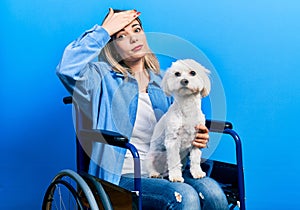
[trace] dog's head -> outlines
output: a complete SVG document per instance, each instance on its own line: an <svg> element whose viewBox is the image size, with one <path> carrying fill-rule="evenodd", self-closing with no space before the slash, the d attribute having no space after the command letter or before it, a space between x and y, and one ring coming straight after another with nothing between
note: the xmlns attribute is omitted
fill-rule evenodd
<svg viewBox="0 0 300 210"><path fill-rule="evenodd" d="M178 60L172 63L171 67L168 68L164 77L163 76L162 85L163 91L168 95L181 95L179 96L187 95L196 94L200 93L203 98L208 95L210 91L211 87L210 80L208 76L211 72L194 60L190 59L185 59L183 60Z"/></svg>

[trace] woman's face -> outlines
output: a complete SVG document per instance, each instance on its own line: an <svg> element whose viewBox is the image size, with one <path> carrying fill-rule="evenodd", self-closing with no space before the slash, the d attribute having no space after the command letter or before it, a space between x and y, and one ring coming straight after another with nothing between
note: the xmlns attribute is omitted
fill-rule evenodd
<svg viewBox="0 0 300 210"><path fill-rule="evenodd" d="M139 60L144 57L149 50L145 34L141 26L137 20L135 20L123 29L116 33L114 42L113 42L116 49L120 56L121 56L122 60L130 62L135 62Z"/></svg>

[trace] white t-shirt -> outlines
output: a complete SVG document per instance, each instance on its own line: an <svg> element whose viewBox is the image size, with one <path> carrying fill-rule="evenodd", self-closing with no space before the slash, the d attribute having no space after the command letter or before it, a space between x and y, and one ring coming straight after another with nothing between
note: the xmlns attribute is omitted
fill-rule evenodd
<svg viewBox="0 0 300 210"><path fill-rule="evenodd" d="M140 157L141 167L141 175L145 175L148 174L146 170L145 161L147 153L150 148L150 142L154 127L157 122L151 103L148 93L141 93L140 91L138 101L137 114L135 123L130 141L130 143L134 145L137 149L139 153ZM133 159L132 155L129 150L127 150L122 171L122 174L132 174L134 171Z"/></svg>

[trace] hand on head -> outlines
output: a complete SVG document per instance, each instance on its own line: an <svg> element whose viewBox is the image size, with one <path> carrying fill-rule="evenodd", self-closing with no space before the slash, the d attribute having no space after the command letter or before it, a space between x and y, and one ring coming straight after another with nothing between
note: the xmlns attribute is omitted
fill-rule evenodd
<svg viewBox="0 0 300 210"><path fill-rule="evenodd" d="M120 12L115 13L113 9L111 8L110 7L108 16L105 19L102 24L102 26L109 34L111 36L122 29L129 24L141 14L142 13L135 11L137 10L128 10Z"/></svg>

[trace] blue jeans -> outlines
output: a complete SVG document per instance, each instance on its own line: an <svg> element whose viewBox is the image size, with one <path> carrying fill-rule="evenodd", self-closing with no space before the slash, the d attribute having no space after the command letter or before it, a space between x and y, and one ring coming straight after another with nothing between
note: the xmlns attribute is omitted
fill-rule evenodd
<svg viewBox="0 0 300 210"><path fill-rule="evenodd" d="M228 209L228 203L225 195L218 183L214 180L208 177L200 179L193 179L189 171L184 169L183 175L184 183L175 182L171 182L165 179L142 178L142 200L143 210L148 209L156 209L160 210L164 209L197 210L201 209L206 210L219 210ZM134 182L132 177L126 177L122 176L121 180L119 185L124 188L132 191Z"/></svg>

